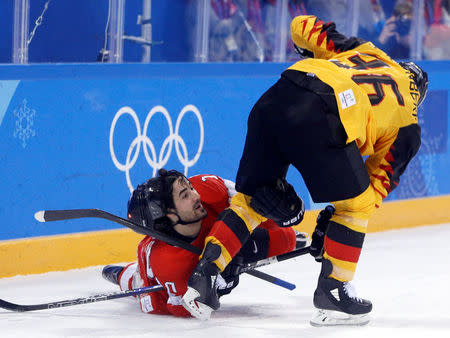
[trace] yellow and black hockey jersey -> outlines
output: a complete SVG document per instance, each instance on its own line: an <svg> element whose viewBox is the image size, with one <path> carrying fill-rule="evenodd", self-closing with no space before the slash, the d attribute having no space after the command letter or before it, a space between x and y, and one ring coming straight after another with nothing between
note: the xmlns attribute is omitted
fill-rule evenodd
<svg viewBox="0 0 450 338"><path fill-rule="evenodd" d="M329 222L327 233L324 239L324 258L330 260L333 265L332 277L344 281L351 280L356 268L370 216L376 205L380 205L383 199L398 184L400 176L420 146L420 129L417 123L417 106L420 95L412 75L383 52L370 43L357 38L348 38L336 31L334 23L325 23L312 16L299 16L294 19L291 25L291 30L293 41L297 47L313 52L314 58L304 59L291 66L283 75L300 72L313 74L332 89L336 102L340 120L346 132L346 144L355 142L362 156L367 156L365 163L370 179L370 184L365 191L353 198L333 202L336 210ZM251 208L251 197L238 189L238 193L231 200L230 207L220 214L213 228L211 235L206 238L205 244L212 243L221 247L221 255L213 262L222 270L228 264L255 228L267 219ZM323 99L325 95L319 92L324 86L320 88L306 88L315 91ZM271 102L269 110L278 107L278 102ZM332 159L329 167L333 167Z"/></svg>
<svg viewBox="0 0 450 338"><path fill-rule="evenodd" d="M357 38L347 38L336 31L334 23L325 23L314 16L298 16L291 22L291 31L293 42L300 48L313 52L314 58L303 59L292 65L289 69L315 74L319 79L333 88L341 121L347 133L347 143L355 141L362 156L369 156L365 163L370 176L373 188L378 192L377 205L398 183L398 179L409 161L417 151L420 144L420 129L417 124L417 105L420 95L412 76L402 67L381 50L370 43ZM394 156L392 152L395 141L406 137L410 140L412 133L414 140L409 151Z"/></svg>

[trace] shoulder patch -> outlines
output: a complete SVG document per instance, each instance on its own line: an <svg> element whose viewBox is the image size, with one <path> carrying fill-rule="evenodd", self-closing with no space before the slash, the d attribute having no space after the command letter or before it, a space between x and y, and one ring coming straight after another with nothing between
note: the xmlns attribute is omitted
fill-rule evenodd
<svg viewBox="0 0 450 338"><path fill-rule="evenodd" d="M338 95L341 105L342 109L344 109L352 106L356 104L356 98L351 88L340 93L338 93Z"/></svg>

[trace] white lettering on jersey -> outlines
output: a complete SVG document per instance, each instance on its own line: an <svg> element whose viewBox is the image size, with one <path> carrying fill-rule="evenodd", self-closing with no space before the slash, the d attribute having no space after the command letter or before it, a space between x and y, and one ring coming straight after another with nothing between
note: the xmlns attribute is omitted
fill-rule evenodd
<svg viewBox="0 0 450 338"><path fill-rule="evenodd" d="M173 305L177 306L182 304L182 296L178 295L177 297L176 292L175 282L166 282L165 285L165 287L169 297L167 303Z"/></svg>
<svg viewBox="0 0 450 338"><path fill-rule="evenodd" d="M204 183L208 178L213 178L218 180L219 178L215 175L203 175L205 176L201 176L203 177L201 178Z"/></svg>

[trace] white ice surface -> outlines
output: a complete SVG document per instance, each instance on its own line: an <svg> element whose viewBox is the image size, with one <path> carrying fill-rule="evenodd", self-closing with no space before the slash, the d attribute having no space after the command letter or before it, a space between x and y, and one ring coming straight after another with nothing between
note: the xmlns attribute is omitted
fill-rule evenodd
<svg viewBox="0 0 450 338"><path fill-rule="evenodd" d="M261 270L297 284L295 291L289 291L247 275L241 277L241 282L231 295L223 298L220 310L214 313L210 321L202 322L195 319L184 319L167 316L148 315L141 313L134 299L126 298L57 309L20 313L9 312L0 308L0 337L193 337L197 338L242 337L308 337L383 338L391 337L424 338L450 337L450 264L448 260L450 256L450 224L446 224L367 235L354 283L359 296L370 299L374 305L371 324L361 327L317 328L310 326L309 319L313 313L312 298L320 266L309 255L268 266ZM101 266L84 269L0 279L0 298L18 304L34 304L88 296L118 290L115 286L102 279Z"/></svg>

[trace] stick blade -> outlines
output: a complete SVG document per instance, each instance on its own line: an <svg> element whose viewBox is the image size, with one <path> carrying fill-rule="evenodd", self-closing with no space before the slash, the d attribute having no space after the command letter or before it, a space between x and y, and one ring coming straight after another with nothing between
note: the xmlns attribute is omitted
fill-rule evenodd
<svg viewBox="0 0 450 338"><path fill-rule="evenodd" d="M45 211L41 210L42 211L39 211L34 214L34 218L38 221L41 222L45 222Z"/></svg>
<svg viewBox="0 0 450 338"><path fill-rule="evenodd" d="M2 308L11 311L18 312L22 312L26 311L26 306L25 309L21 306L17 304L11 303L4 300L0 299L0 308Z"/></svg>
<svg viewBox="0 0 450 338"><path fill-rule="evenodd" d="M87 218L91 217L98 218L103 218L111 220L112 217L114 222L118 217L101 210L95 209L70 209L68 210L43 210L36 212L34 216L37 221L41 222L45 222L67 220L72 219Z"/></svg>

